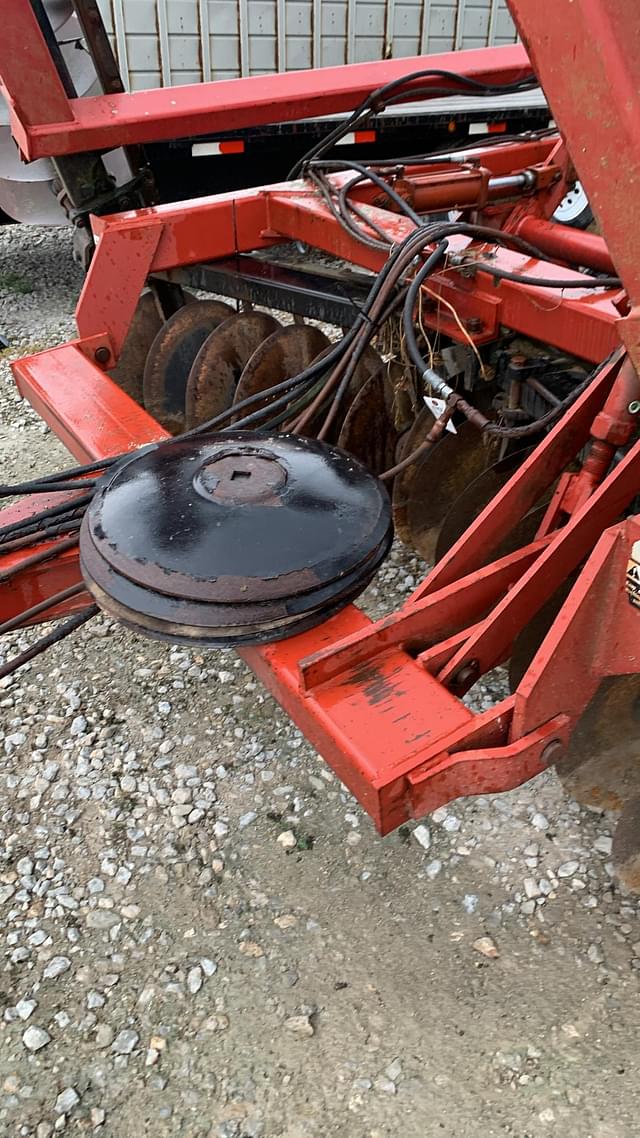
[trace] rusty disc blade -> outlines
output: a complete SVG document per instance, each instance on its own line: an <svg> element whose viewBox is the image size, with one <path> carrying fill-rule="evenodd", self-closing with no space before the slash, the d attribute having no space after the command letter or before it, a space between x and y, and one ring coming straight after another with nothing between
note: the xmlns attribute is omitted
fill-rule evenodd
<svg viewBox="0 0 640 1138"><path fill-rule="evenodd" d="M143 376L146 360L154 340L163 325L163 321L158 311L153 295L150 290L145 290L141 295L116 365L108 374L125 392L141 405L143 401Z"/></svg>
<svg viewBox="0 0 640 1138"><path fill-rule="evenodd" d="M257 348L245 366L237 386L234 402L238 403L302 372L330 344L327 336L316 326L310 325L292 324L276 330ZM251 407L252 412L268 405L271 399L267 398Z"/></svg>
<svg viewBox="0 0 640 1138"><path fill-rule="evenodd" d="M640 893L640 796L636 795L625 802L622 812L614 833L612 850L614 863L618 876L628 888L635 893Z"/></svg>
<svg viewBox="0 0 640 1138"><path fill-rule="evenodd" d="M573 730L566 753L556 765L557 772L567 791L583 804L605 810L621 810L626 802L637 796L640 786L640 676L608 677L603 681Z"/></svg>
<svg viewBox="0 0 640 1138"><path fill-rule="evenodd" d="M143 383L144 406L158 421L166 429L174 434L184 429L185 421L185 396L188 377L195 358L205 340L217 326L234 314L230 306L215 300L206 300L186 305L173 314L162 326L155 338L148 353L144 370Z"/></svg>
<svg viewBox="0 0 640 1138"><path fill-rule="evenodd" d="M443 520L435 549L435 562L439 561L449 550L504 486L531 451L528 447L506 456L483 471L467 486L451 505ZM549 497L546 493L542 502L533 507L514 528L496 550L491 553L492 561L531 542L541 521Z"/></svg>
<svg viewBox="0 0 640 1138"><path fill-rule="evenodd" d="M231 406L238 382L245 366L262 343L281 326L272 315L255 311L236 313L227 319L211 332L202 345L191 367L186 388L185 408L187 429L198 427L219 415Z"/></svg>
<svg viewBox="0 0 640 1138"><path fill-rule="evenodd" d="M379 354L371 345L367 345L356 367L341 401L339 411L329 431L327 438L332 442L337 442L342 434L347 418L355 401L361 394L364 388L372 378L379 374L384 374L385 366ZM316 431L320 429L326 416L326 409L322 409L318 417L318 421L314 424ZM364 455L360 458L368 468L373 471L375 463L373 456L371 465ZM392 408L392 400L388 400L386 390L383 401ZM358 405L362 408L362 399ZM354 431L353 425L349 430ZM370 393L374 394L373 387Z"/></svg>
<svg viewBox="0 0 640 1138"><path fill-rule="evenodd" d="M393 498L394 522L398 536L428 562L433 561L441 526L452 504L473 479L483 472L491 460L492 450L481 433L467 420L457 427L457 434L446 432L430 451L397 475L394 481ZM434 417L425 406L418 416L402 447L405 457L418 449L433 426Z"/></svg>
<svg viewBox="0 0 640 1138"><path fill-rule="evenodd" d="M605 678L573 730L567 750L556 765L558 775L568 793L584 805L601 810L621 812L613 839L613 860L619 877L631 891L640 892L640 678L637 674Z"/></svg>
<svg viewBox="0 0 640 1138"><path fill-rule="evenodd" d="M382 364L380 369L369 376L353 399L345 418L339 436L338 445L359 459L372 473L379 475L394 465L398 435L393 416L393 395Z"/></svg>

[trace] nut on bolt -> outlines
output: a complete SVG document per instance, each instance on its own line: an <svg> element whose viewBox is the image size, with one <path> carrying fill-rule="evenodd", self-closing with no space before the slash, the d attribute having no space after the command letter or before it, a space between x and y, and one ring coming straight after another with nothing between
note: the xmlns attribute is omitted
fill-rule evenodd
<svg viewBox="0 0 640 1138"><path fill-rule="evenodd" d="M627 410L629 414L634 415L640 413L640 400L634 400L629 403Z"/></svg>
<svg viewBox="0 0 640 1138"><path fill-rule="evenodd" d="M94 358L97 363L101 365L106 365L109 361L111 357L111 353L108 347L104 346L100 346L94 350Z"/></svg>
<svg viewBox="0 0 640 1138"><path fill-rule="evenodd" d="M561 759L565 751L565 747L563 743L560 739L552 739L544 748L540 757L541 764L545 766L550 766Z"/></svg>
<svg viewBox="0 0 640 1138"><path fill-rule="evenodd" d="M471 659L467 664L463 665L453 677L453 683L455 687L464 687L474 682L478 675L479 671L479 661L476 659Z"/></svg>

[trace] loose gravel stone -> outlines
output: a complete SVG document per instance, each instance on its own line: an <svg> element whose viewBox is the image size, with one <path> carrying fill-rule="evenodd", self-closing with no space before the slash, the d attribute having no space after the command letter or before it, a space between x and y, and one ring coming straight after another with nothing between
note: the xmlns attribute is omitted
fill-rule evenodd
<svg viewBox="0 0 640 1138"><path fill-rule="evenodd" d="M114 1031L110 1024L101 1024L96 1028L95 1038L96 1046L99 1048L105 1048L111 1046L114 1039Z"/></svg>
<svg viewBox="0 0 640 1138"><path fill-rule="evenodd" d="M77 1092L73 1087L68 1087L58 1095L55 1105L55 1109L58 1114L68 1114L80 1101L80 1097Z"/></svg>
<svg viewBox="0 0 640 1138"><path fill-rule="evenodd" d="M424 850L429 851L431 844L431 834L429 829L426 825L422 824L413 829L413 837Z"/></svg>
<svg viewBox="0 0 640 1138"><path fill-rule="evenodd" d="M22 999L14 1006L20 1020L26 1021L37 1007L37 1002L32 999Z"/></svg>
<svg viewBox="0 0 640 1138"><path fill-rule="evenodd" d="M120 923L120 915L112 910L95 909L86 913L86 923L89 928L100 930L108 930Z"/></svg>
<svg viewBox="0 0 640 1138"><path fill-rule="evenodd" d="M33 1024L24 1031L22 1038L24 1045L29 1051L36 1052L42 1049L51 1041L51 1037L46 1030Z"/></svg>
<svg viewBox="0 0 640 1138"><path fill-rule="evenodd" d="M69 958L64 956L54 956L45 967L43 974L43 979L54 979L68 971L71 966L71 962Z"/></svg>
<svg viewBox="0 0 640 1138"><path fill-rule="evenodd" d="M568 861L560 865L557 870L557 876L561 878L568 878L575 874L579 868L579 863L576 861Z"/></svg>
<svg viewBox="0 0 640 1138"><path fill-rule="evenodd" d="M190 992L195 995L201 989L203 982L203 973L201 967L195 966L188 971L187 978L187 986Z"/></svg>
<svg viewBox="0 0 640 1138"><path fill-rule="evenodd" d="M310 1020L308 1015L296 1015L285 1020L285 1027L290 1034L304 1038L314 1036L314 1027Z"/></svg>
<svg viewBox="0 0 640 1138"><path fill-rule="evenodd" d="M118 1054L125 1055L131 1054L136 1047L139 1041L139 1036L136 1031L129 1029L125 1029L120 1031L114 1040L112 1046L113 1051Z"/></svg>
<svg viewBox="0 0 640 1138"><path fill-rule="evenodd" d="M495 941L491 937L485 936L476 939L473 943L473 948L478 952L484 956L493 959L498 958L499 954Z"/></svg>

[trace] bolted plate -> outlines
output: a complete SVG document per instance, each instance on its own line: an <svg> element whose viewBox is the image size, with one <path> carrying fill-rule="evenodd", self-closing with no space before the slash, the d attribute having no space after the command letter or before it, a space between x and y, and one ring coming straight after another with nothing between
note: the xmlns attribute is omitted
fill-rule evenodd
<svg viewBox="0 0 640 1138"><path fill-rule="evenodd" d="M186 427L190 430L207 422L228 409L231 405L238 382L245 366L262 343L281 326L272 315L255 311L237 313L230 317L211 332L202 345L190 369L185 397Z"/></svg>
<svg viewBox="0 0 640 1138"><path fill-rule="evenodd" d="M99 488L84 520L81 535L81 567L89 589L103 608L150 635L226 645L273 640L318 623L347 603L365 587L389 549L392 536L389 500L385 490L354 458L326 445L295 436L234 432L157 445L121 462Z"/></svg>
<svg viewBox="0 0 640 1138"><path fill-rule="evenodd" d="M154 339L147 356L143 378L144 406L164 428L174 434L183 430L185 423L185 399L187 382L192 365L205 340L215 328L234 314L233 309L228 305L216 300L206 300L184 306L174 313L162 326Z"/></svg>

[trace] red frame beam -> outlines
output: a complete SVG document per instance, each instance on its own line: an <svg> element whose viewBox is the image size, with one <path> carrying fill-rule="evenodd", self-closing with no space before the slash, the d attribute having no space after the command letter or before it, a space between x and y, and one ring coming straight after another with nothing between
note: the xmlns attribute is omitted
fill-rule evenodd
<svg viewBox="0 0 640 1138"><path fill-rule="evenodd" d="M523 574L535 574L535 566L563 541L564 529L507 557L376 624L352 605L318 628L276 644L243 650L243 657L365 807L382 833L455 797L512 788L544 769L547 745L567 744L582 689L575 681L575 666L558 676L544 705L546 717L525 733L513 732L514 709L527 714L517 694L480 716L473 713L429 671L429 664L447 659L490 621L477 623L478 617L512 594ZM46 419L63 434L77 458L85 459L113 453L114 443L123 450L165 437L159 426L95 366L77 342L16 364L21 391L32 398ZM4 618L77 579L77 560L67 553L51 562L25 567L0 588L0 610ZM626 654L593 656L590 643L581 642L580 667L588 658L596 676L610 672ZM17 568L26 555L17 553L3 559L3 568ZM561 628L569 621L573 608L572 593L559 619ZM96 425L96 394L101 418L112 427L104 432ZM552 663L544 655L534 662L542 674ZM619 571L611 588L625 589ZM600 402L606 399L608 387L599 386ZM496 624L494 633L499 642L502 631ZM590 601L581 596L582 611ZM588 619L600 619L592 610Z"/></svg>
<svg viewBox="0 0 640 1138"><path fill-rule="evenodd" d="M12 132L24 157L28 160L219 132L351 111L374 90L419 69L449 70L485 82L511 83L532 72L524 47L517 45L351 65L262 76L67 100L38 24L28 0L10 0L11 13L5 13L0 51L0 85L10 106ZM408 84L408 100L429 97L423 89L436 88L443 80L437 76Z"/></svg>
<svg viewBox="0 0 640 1138"><path fill-rule="evenodd" d="M105 335L116 359L122 346L147 275L263 247L282 239L297 240L377 272L386 261L386 252L367 246L343 230L317 193L299 183L287 183L93 219L96 247L77 310L78 329L83 338ZM480 316L483 330L473 335L478 343L494 340L500 324L596 363L603 359L619 344L619 291L558 290L535 285L535 278L567 279L567 268L491 245L492 264L508 272L525 273L532 284L502 280L499 286L479 267L472 272L435 272L428 285L456 308L462 320ZM408 218L373 205L363 206L368 215L386 230L393 244L401 241L415 228ZM465 343L465 336L443 305L434 312L424 310L424 324ZM507 147L516 169L521 169L532 155L531 144L525 143L521 155L518 146ZM488 149L475 151L478 162L504 171L504 156L500 159ZM451 238L450 251L463 254L472 243L466 237ZM571 270L570 277L580 279L577 270Z"/></svg>

